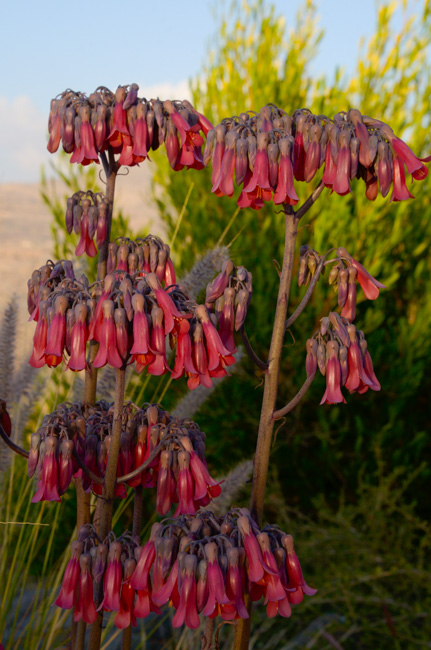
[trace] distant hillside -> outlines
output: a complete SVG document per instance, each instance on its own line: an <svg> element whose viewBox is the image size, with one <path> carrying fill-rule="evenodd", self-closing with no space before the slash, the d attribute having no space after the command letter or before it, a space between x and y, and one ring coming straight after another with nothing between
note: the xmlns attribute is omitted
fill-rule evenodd
<svg viewBox="0 0 431 650"><path fill-rule="evenodd" d="M41 199L39 183L8 183L0 185L0 276L1 280L0 299L0 315L11 297L15 292L20 303L19 316L19 336L24 343L23 347L27 349L31 342L35 327L26 323L28 316L26 310L27 281L33 270L44 264L51 255L51 245L50 232L51 214ZM142 164L139 169L133 168L128 175L118 177L117 181L116 206L121 208L124 214L130 216L132 229L136 230L144 224L151 221L151 231L155 234L163 235L156 208L151 199L151 170L149 164ZM60 194L63 189L60 183L55 182L55 188Z"/></svg>

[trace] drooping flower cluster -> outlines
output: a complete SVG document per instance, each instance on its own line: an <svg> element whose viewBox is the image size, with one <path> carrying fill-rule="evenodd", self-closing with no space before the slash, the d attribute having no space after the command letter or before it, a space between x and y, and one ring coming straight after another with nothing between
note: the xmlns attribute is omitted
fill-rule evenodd
<svg viewBox="0 0 431 650"><path fill-rule="evenodd" d="M351 256L344 247L339 247L336 260L328 260L325 264L333 264L329 276L329 284L335 286L338 296L338 305L341 309L341 316L352 322L356 315L356 303L357 299L356 282L360 285L367 299L374 300L379 296L380 289L385 289L384 285L370 275L363 265ZM306 285L315 274L320 258L319 254L307 245L301 246L298 270L298 286Z"/></svg>
<svg viewBox="0 0 431 650"><path fill-rule="evenodd" d="M222 517L216 517L213 513L203 510L193 517L186 515L153 525L149 541L141 548L136 538L126 533L116 540L112 533L103 543L99 542L91 527L81 529L78 539L72 546L72 556L66 568L61 590L55 604L65 608L75 607L74 619L90 622L94 615L94 601L88 602L87 591L80 588L80 579L84 570L86 582L103 580L104 598L100 606L103 610L117 612L113 623L120 628L136 624L136 618L145 618L152 612L161 613L160 608L168 602L175 610L173 626L178 627L184 624L193 630L200 625L199 614L213 618L220 615L225 621L249 617L244 601L245 594L249 594L253 602L263 598L268 617L274 617L277 613L284 617L291 616L291 605L301 603L304 594L311 596L317 592L305 582L292 538L277 527L268 525L260 530L246 509L233 509ZM83 599L91 615L85 620Z"/></svg>
<svg viewBox="0 0 431 650"><path fill-rule="evenodd" d="M116 476L123 482L116 484L115 495L121 498L126 496L126 484L134 488L140 485L146 488L157 487L156 511L162 515L167 514L173 504L178 504L174 515L193 514L202 506L206 506L221 493L221 487L209 474L205 457L205 435L194 421L172 417L160 407L153 405L140 409L128 402L123 405L121 444ZM73 477L81 477L83 489L100 495L108 461L113 422L113 404L101 399L93 407L80 402L62 404L52 413L44 417L40 430L31 435L31 445L28 463L28 476L38 476L37 490L32 502L60 500L60 496L65 493ZM140 467L157 448L158 452L147 467L128 480L122 478ZM98 483L86 474L81 464L102 480Z"/></svg>
<svg viewBox="0 0 431 650"><path fill-rule="evenodd" d="M109 201L100 193L94 193L91 191L79 191L67 199L67 205L65 218L67 231L70 235L74 229L76 234L80 234L80 238L75 253L78 257L85 252L88 256L93 257L96 255L97 251L93 240L95 236L98 249L100 249L106 239L109 213Z"/></svg>
<svg viewBox="0 0 431 650"><path fill-rule="evenodd" d="M369 390L380 391L380 384L374 372L372 360L367 348L367 344L363 332L359 330L345 318L334 312L330 312L328 317L321 318L321 327L306 344L307 353L306 360L306 367L307 377L313 378L318 367L322 375L326 375L326 390L321 400L321 404L345 403L346 401L341 390L343 386L351 393L355 392L364 393Z"/></svg>
<svg viewBox="0 0 431 650"><path fill-rule="evenodd" d="M118 628L123 629L131 625L136 625L136 619L134 602L135 592L130 583L130 579L136 568L135 551L139 548L140 539L127 532L117 539L112 532L101 542L92 526L88 524L79 530L77 540L71 544L71 557L66 567L60 591L54 604L65 609L74 608L74 622L81 621L90 625L95 622L99 610L116 612L114 623ZM103 581L104 598L97 610L93 595L93 583L97 584Z"/></svg>
<svg viewBox="0 0 431 650"><path fill-rule="evenodd" d="M228 260L223 263L221 273L207 286L205 304L209 311L214 313L221 339L224 345L232 354L236 352L233 331L239 331L244 324L248 308L252 295L252 274L242 266L235 268L232 261Z"/></svg>
<svg viewBox="0 0 431 650"><path fill-rule="evenodd" d="M413 198L406 185L405 170L416 180L422 180L427 176L428 170L423 163L431 158L419 159L402 140L396 137L390 127L383 122L364 116L356 109L338 113L331 119L323 115L314 115L307 109L296 110L291 116L273 104L264 106L257 115L250 111L231 118L226 118L208 133L204 156L205 166L212 158L212 191L218 196L234 194L234 174L237 186L242 186L242 191L238 200L238 207L249 207L258 210L269 200L277 204L297 205L298 200L294 180L310 183L319 169L323 168L322 180L325 186L340 195L348 194L351 190L350 182L355 178L362 178L366 185L366 197L370 200L375 200L379 191L385 197L393 185L391 200L397 201Z"/></svg>
<svg viewBox="0 0 431 650"><path fill-rule="evenodd" d="M48 264L34 272L29 284L28 304L32 319L37 321L30 364L35 367L60 365L65 351L69 355L68 368L76 372L86 367L86 341L95 341L100 344L92 366L99 368L107 364L118 369L134 361L138 374L146 368L149 374L160 376L170 371L174 379L187 375L189 388L193 389L201 384L210 388L212 377L221 377L227 374L226 367L235 364L233 336L234 327L243 323L251 293L251 275L241 266L233 276L234 268L232 264L221 273L231 285L231 301L220 315L217 328L217 317L209 313L206 307L188 298L175 282L175 274L169 256L169 249L157 237L149 236L134 243L124 239L120 245L110 245L109 271L115 263L117 267L102 280L90 285L85 276L75 279L72 265L67 266L67 277L64 270L66 263ZM176 345L175 363L173 370L168 364L166 338L169 334L171 349ZM238 297L235 319L230 317L235 304L235 296ZM226 284L220 281L216 278L217 287ZM222 341L228 341L228 348Z"/></svg>
<svg viewBox="0 0 431 650"><path fill-rule="evenodd" d="M197 112L189 102L139 98L137 83L129 86L119 86L115 93L104 87L100 87L88 96L82 93L67 90L51 101L48 129L50 136L47 148L50 153L56 152L61 142L65 152L71 153L70 162L85 165L99 161L99 155L110 148L114 154L119 154L118 165L133 166L145 160L149 155L150 150L156 150L164 143L171 168L177 171L185 167L199 169L203 168L201 147L204 142L201 131L205 134L213 127L204 116Z"/></svg>

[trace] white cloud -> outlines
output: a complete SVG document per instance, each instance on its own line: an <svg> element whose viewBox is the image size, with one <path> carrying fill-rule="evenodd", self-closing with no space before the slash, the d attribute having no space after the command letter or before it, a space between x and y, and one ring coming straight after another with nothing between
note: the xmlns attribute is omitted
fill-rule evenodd
<svg viewBox="0 0 431 650"><path fill-rule="evenodd" d="M46 149L47 139L47 127L48 113L42 114L33 102L31 98L23 95L12 100L0 95L0 138L2 153L0 161L0 183L9 182L35 182L39 180L41 164L48 164L50 155Z"/></svg>

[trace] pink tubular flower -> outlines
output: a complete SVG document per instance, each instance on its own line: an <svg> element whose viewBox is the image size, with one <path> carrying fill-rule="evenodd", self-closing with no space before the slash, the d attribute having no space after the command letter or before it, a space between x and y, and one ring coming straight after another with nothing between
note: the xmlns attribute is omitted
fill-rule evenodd
<svg viewBox="0 0 431 650"><path fill-rule="evenodd" d="M75 255L78 257L84 253L89 257L93 257L97 254L97 250L93 240L90 236L88 231L89 229L88 217L88 213L83 213L81 221L81 236L77 246L75 250Z"/></svg>
<svg viewBox="0 0 431 650"><path fill-rule="evenodd" d="M386 124L382 124L380 131L381 135L388 140L391 147L394 153L394 157L399 157L404 165L405 164L408 172L416 180L424 180L428 174L428 170L423 163L431 161L431 156L420 160L405 143L399 138L395 136L391 128Z"/></svg>
<svg viewBox="0 0 431 650"><path fill-rule="evenodd" d="M118 629L123 629L130 626L137 626L136 618L134 611L135 590L131 587L131 578L136 566L136 560L128 558L124 564L124 580L121 586L120 604L120 608L115 617L114 622Z"/></svg>
<svg viewBox="0 0 431 650"><path fill-rule="evenodd" d="M243 515L238 518L237 524L243 538L244 546L248 561L248 567L247 572L250 582L259 582L264 576L265 570L263 564L263 560L261 551L255 536L251 529L251 526L248 517Z"/></svg>
<svg viewBox="0 0 431 650"><path fill-rule="evenodd" d="M88 337L87 319L88 309L87 305L80 303L75 306L75 322L72 329L71 336L71 345L69 362L67 367L74 371L79 371L85 369L86 365L86 360L85 356L86 352L86 345Z"/></svg>
<svg viewBox="0 0 431 650"><path fill-rule="evenodd" d="M220 370L224 370L225 366L229 366L235 364L235 359L225 347L222 342L218 333L211 321L207 310L204 305L199 305L196 309L196 315L202 323L206 341L206 348L208 352L208 369L211 374ZM214 374L213 376L219 376Z"/></svg>
<svg viewBox="0 0 431 650"><path fill-rule="evenodd" d="M174 326L174 319L182 319L183 317L181 313L177 309L172 299L167 292L163 290L155 273L149 273L146 277L146 281L155 294L157 302L163 311L164 317L164 333L169 334L172 330Z"/></svg>
<svg viewBox="0 0 431 650"><path fill-rule="evenodd" d="M367 349L367 343L364 339L360 341L360 346L363 356L363 361L364 369L366 374L372 382L371 389L377 391L381 390L381 386L375 374L371 357Z"/></svg>
<svg viewBox="0 0 431 650"><path fill-rule="evenodd" d="M304 175L306 154L304 146L303 130L306 122L306 117L304 114L300 114L297 118L296 123L296 132L294 142L294 175L297 181L304 181Z"/></svg>
<svg viewBox="0 0 431 650"><path fill-rule="evenodd" d="M231 604L225 590L223 575L217 560L217 545L213 542L205 544L205 554L208 565L208 581L209 593L207 602L202 612L204 616L210 616L218 609L217 605Z"/></svg>
<svg viewBox="0 0 431 650"><path fill-rule="evenodd" d="M310 182L320 166L320 159L321 155L320 146L320 140L322 133L322 127L316 124L310 128L310 142L306 154L304 169L304 178L305 182Z"/></svg>
<svg viewBox="0 0 431 650"><path fill-rule="evenodd" d="M351 193L350 184L350 169L351 157L349 145L350 141L350 135L348 131L342 131L339 133L338 140L339 148L337 162L337 168L334 181L332 185L333 191L342 196Z"/></svg>
<svg viewBox="0 0 431 650"><path fill-rule="evenodd" d="M58 489L59 495L64 494L67 490L72 479L73 471L73 466L72 455L74 447L74 444L72 440L62 440L60 447L60 453L58 463Z"/></svg>
<svg viewBox="0 0 431 650"><path fill-rule="evenodd" d="M216 178L211 191L217 195L215 196L224 196L222 195L232 196L234 192L233 178L235 167L235 149L239 134L233 131L229 131L226 136L225 143L225 149L218 176Z"/></svg>
<svg viewBox="0 0 431 650"><path fill-rule="evenodd" d="M181 586L179 590L180 596L180 603L172 622L173 627L180 627L184 622L190 629L195 629L199 627L200 621L197 610L196 601L196 581L195 577L197 562L196 556L192 555L186 555L183 566L181 569Z"/></svg>
<svg viewBox="0 0 431 650"><path fill-rule="evenodd" d="M398 201L407 200L414 197L409 191L406 184L404 164L400 157L395 154L393 157L393 190L390 201Z"/></svg>
<svg viewBox="0 0 431 650"><path fill-rule="evenodd" d="M290 205L296 205L299 199L296 192L294 185L293 167L291 158L292 144L292 139L288 137L279 140L280 158L278 172L278 179L277 188L274 197L274 203L277 204L286 203Z"/></svg>
<svg viewBox="0 0 431 650"><path fill-rule="evenodd" d="M359 161L364 167L369 168L373 161L370 159L368 143L369 143L369 133L364 123L363 123L360 111L356 109L350 109L348 113L348 118L354 126L356 136L359 140L360 144L359 151Z"/></svg>
<svg viewBox="0 0 431 650"><path fill-rule="evenodd" d="M153 603L157 606L162 606L168 602L171 598L171 596L177 584L178 576L178 558L174 563L169 574L169 576L165 583L157 589L153 590L151 598Z"/></svg>
<svg viewBox="0 0 431 650"><path fill-rule="evenodd" d="M115 324L116 336L117 349L122 360L125 361L127 360L129 352L129 339L127 323L126 316L126 310L122 307L117 307L114 312L114 320Z"/></svg>
<svg viewBox="0 0 431 650"><path fill-rule="evenodd" d="M91 556L87 554L82 554L79 559L80 569L81 570L79 579L77 600L74 612L74 621L77 622L81 620L90 625L94 623L98 616L94 605L93 596L93 582L91 574Z"/></svg>
<svg viewBox="0 0 431 650"><path fill-rule="evenodd" d="M207 602L209 593L208 580L208 564L205 560L201 560L198 565L197 570L197 594L196 598L197 602L197 609L199 613L203 610Z"/></svg>
<svg viewBox="0 0 431 650"><path fill-rule="evenodd" d="M193 364L196 369L196 374L191 374L191 375L187 382L188 387L192 390L201 384L209 389L212 385L212 382L208 372L208 365L207 356L203 340L203 329L201 324L197 323L194 328L193 334L192 357Z"/></svg>
<svg viewBox="0 0 431 650"><path fill-rule="evenodd" d="M150 538L143 548L141 548L138 559L136 568L131 578L131 586L138 591L148 590L148 584L149 574L155 558L155 546L154 541L162 526L160 523L154 523L151 530Z"/></svg>
<svg viewBox="0 0 431 650"><path fill-rule="evenodd" d="M339 344L335 341L329 341L326 346L327 350L327 356L326 389L321 401L320 404L325 404L346 403L346 402L341 391L341 368L338 356Z"/></svg>
<svg viewBox="0 0 431 650"><path fill-rule="evenodd" d="M71 557L66 567L60 592L54 604L61 608L68 609L72 608L76 603L76 591L80 574L80 569L79 558L83 551L83 542L76 541L71 544Z"/></svg>
<svg viewBox="0 0 431 650"><path fill-rule="evenodd" d="M387 287L371 276L369 272L356 260L347 252L345 248L342 247L337 249L337 256L348 259L357 272L357 279L364 292L366 298L370 300L375 300L379 295L379 290Z"/></svg>
<svg viewBox="0 0 431 650"><path fill-rule="evenodd" d="M163 328L163 322L164 314L162 309L158 307L154 307L151 312L152 325L151 336L151 347L154 354L154 359L148 366L148 372L153 375L158 376L164 374L170 370L170 369L167 363L166 352L166 345L165 336Z"/></svg>
<svg viewBox="0 0 431 650"><path fill-rule="evenodd" d="M57 439L53 436L48 436L45 440L45 453L43 458L42 469L39 476L38 484L38 488L32 499L32 503L36 503L40 501L61 501L58 491L58 463L56 455Z"/></svg>
<svg viewBox="0 0 431 650"><path fill-rule="evenodd" d="M264 594L266 603L268 604L283 600L286 598L286 591L281 582L276 561L271 550L269 538L266 533L261 533L256 537L262 552L264 562L272 571L272 573L265 572L263 580L265 584L265 590Z"/></svg>
<svg viewBox="0 0 431 650"><path fill-rule="evenodd" d="M50 132L50 137L47 146L48 151L51 153L55 153L58 149L60 143L61 135L61 116L57 111L57 114L53 117L52 124Z"/></svg>
<svg viewBox="0 0 431 650"><path fill-rule="evenodd" d="M302 593L311 596L316 594L317 590L308 586L304 579L300 563L294 549L293 539L291 535L284 535L281 541L286 551L286 567L289 580L288 589L295 588L297 592L300 592L300 600L302 600ZM289 593L288 595L290 602L295 602L295 597L291 598L293 594Z"/></svg>
<svg viewBox="0 0 431 650"><path fill-rule="evenodd" d="M54 316L48 330L46 347L45 352L45 363L51 367L59 365L63 358L63 352L65 343L66 329L66 322L65 313L68 307L68 299L64 296L61 295L56 298L54 305Z"/></svg>
<svg viewBox="0 0 431 650"><path fill-rule="evenodd" d="M110 274L105 277L103 285L104 287L103 291L97 302L95 311L90 323L88 335L88 339L99 341L100 339L100 332L103 319L103 305L105 301L109 299L114 288L116 280L115 276Z"/></svg>
<svg viewBox="0 0 431 650"><path fill-rule="evenodd" d="M103 315L103 321L100 330L100 346L93 364L94 368L100 368L104 366L108 363L115 368L121 368L123 364L123 361L120 356L117 348L115 324L113 319L114 305L113 300L104 300L102 305Z"/></svg>
<svg viewBox="0 0 431 650"><path fill-rule="evenodd" d="M233 288L226 288L223 294L223 298L224 304L220 315L219 328L219 333L222 343L231 354L235 354L237 350L235 345L233 333L234 332L235 320L234 304L236 293Z"/></svg>
<svg viewBox="0 0 431 650"><path fill-rule="evenodd" d="M190 328L188 320L182 319L177 328L178 334L175 364L172 374L172 379L177 379L185 374L189 376L196 374L196 369L191 358L192 350L191 341L189 332Z"/></svg>
<svg viewBox="0 0 431 650"><path fill-rule="evenodd" d="M348 349L348 357L349 373L346 381L345 386L351 393L355 391L366 392L361 390L362 386L367 386L373 389L374 383L368 376L364 368L361 350L358 343L356 332L356 328L352 325L347 327L351 343ZM379 388L374 388L374 390L379 390Z"/></svg>
<svg viewBox="0 0 431 650"><path fill-rule="evenodd" d="M132 304L134 312L133 321L133 345L130 352L133 356L137 355L148 354L150 347L150 335L147 317L144 308L145 301L143 295L135 293L132 298Z"/></svg>
<svg viewBox="0 0 431 650"><path fill-rule="evenodd" d="M356 268L350 267L348 270L348 286L347 297L341 312L341 316L345 318L351 322L355 319L356 311L356 281L357 273Z"/></svg>
<svg viewBox="0 0 431 650"><path fill-rule="evenodd" d="M244 602L245 584L244 575L241 575L239 564L240 559L239 548L228 548L226 552L228 560L228 567L226 577L226 594L235 606L237 615L238 616L243 619L250 618Z"/></svg>
<svg viewBox="0 0 431 650"><path fill-rule="evenodd" d="M171 468L172 460L172 452L168 450L163 450L160 455L160 460L157 483L157 491L156 510L162 516L167 514L171 507L171 498L173 485L173 481Z"/></svg>
<svg viewBox="0 0 431 650"><path fill-rule="evenodd" d="M114 542L110 544L107 567L105 572L104 581L104 597L99 609L103 609L105 611L119 611L121 606L120 601L120 594L122 579L122 568L120 559L122 551L122 544L119 542Z"/></svg>
<svg viewBox="0 0 431 650"><path fill-rule="evenodd" d="M210 475L206 466L193 449L192 443L188 437L184 436L179 440L190 456L190 467L194 482L195 485L193 497L194 501L198 501L208 496L211 498L217 498L221 493L221 487Z"/></svg>
<svg viewBox="0 0 431 650"><path fill-rule="evenodd" d="M212 175L211 179L213 187L218 180L220 173L222 162L224 156L225 148L225 141L226 129L223 124L219 124L215 129L215 133L216 141L213 155L212 160Z"/></svg>
<svg viewBox="0 0 431 650"><path fill-rule="evenodd" d="M270 201L272 197L272 189L269 179L269 165L267 152L268 136L266 132L260 132L257 137L257 149L256 160L254 166L253 173L246 183L244 181L244 187L238 202L239 207L251 207L257 209L263 207L265 201Z"/></svg>
<svg viewBox="0 0 431 650"><path fill-rule="evenodd" d="M212 282L207 285L206 294L205 303L212 303L223 294L229 283L229 278L232 273L234 266L231 260L227 260L223 262L221 271Z"/></svg>
<svg viewBox="0 0 431 650"><path fill-rule="evenodd" d="M177 486L179 502L178 505L173 517L179 516L181 514L194 514L197 509L193 501L193 480L190 468L190 454L186 452L182 451L178 453L178 460L179 470Z"/></svg>
<svg viewBox="0 0 431 650"><path fill-rule="evenodd" d="M42 301L39 305L39 315L33 339L33 348L29 363L32 367L39 368L45 364L45 353L47 341L48 327L47 311L48 307L48 301Z"/></svg>

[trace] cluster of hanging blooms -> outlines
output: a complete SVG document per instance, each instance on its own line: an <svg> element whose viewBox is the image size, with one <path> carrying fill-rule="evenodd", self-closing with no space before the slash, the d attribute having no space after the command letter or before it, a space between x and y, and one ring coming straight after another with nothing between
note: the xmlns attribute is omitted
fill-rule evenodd
<svg viewBox="0 0 431 650"><path fill-rule="evenodd" d="M366 186L365 196L370 200L375 200L379 191L384 198L392 187L391 200L398 201L413 198L406 185L406 170L416 180L423 180L429 172L422 161L428 162L431 158L419 159L402 140L395 136L391 128L383 122L364 116L356 109L338 113L331 119L323 115L314 115L307 109L295 110L291 116L281 109L272 104L264 106L256 115L252 110L224 120L208 133L203 159L206 166L212 158L212 191L218 196L234 194L234 175L237 186L243 186L237 205L242 208L250 207L259 210L268 200L278 204L296 205L298 201L294 181L310 182L319 170L323 168L322 183L332 191L340 195L345 195L351 192L350 182L356 178L362 179Z"/></svg>
<svg viewBox="0 0 431 650"><path fill-rule="evenodd" d="M260 531L247 509L233 509L224 516L217 517L209 511L203 510L193 517L186 515L153 525L149 541L141 548L138 539L127 533L116 539L112 532L104 541L99 540L93 528L87 525L79 531L78 540L72 544L71 557L66 568L60 593L55 603L62 608L74 608L74 619L92 623L96 616L96 608L93 598L93 582L100 583L103 579L104 597L98 609L115 612L114 624L120 629L136 623L136 618L145 618L152 612L161 613L161 607L167 603L174 608L173 627L184 625L195 630L200 624L199 614L213 618L220 615L223 621L249 617L244 601L247 593L254 602L263 598L268 617L291 615L291 605L299 604L305 595L312 596L317 592L305 582L291 535L286 534L276 526L267 525Z"/></svg>
<svg viewBox="0 0 431 650"><path fill-rule="evenodd" d="M140 543L139 538L133 536L126 532L117 539L112 531L105 540L101 541L92 525L88 524L80 528L77 540L71 544L71 557L66 567L60 592L54 604L65 609L74 609L74 622L82 621L88 624L94 623L99 609L116 612L114 623L118 628L123 629L131 625L136 625L136 616L134 609L135 591L131 588L130 579L136 568L135 555ZM103 583L104 589L104 597L100 605L97 609L93 596L93 585Z"/></svg>
<svg viewBox="0 0 431 650"><path fill-rule="evenodd" d="M380 290L386 287L370 275L368 271L341 246L337 251L337 260L329 260L325 263L332 265L328 280L330 285L335 287L338 297L338 305L341 309L341 316L351 322L356 318L356 300L357 296L356 281L360 285L367 299L374 300L379 296ZM305 245L300 247L300 254L298 270L298 286L307 285L316 272L318 264L321 259L320 255L309 246ZM326 270L324 265L322 271Z"/></svg>
<svg viewBox="0 0 431 650"><path fill-rule="evenodd" d="M87 256L94 257L97 251L94 241L95 236L97 247L100 249L106 239L109 213L109 201L100 193L94 193L90 190L85 192L80 190L67 199L67 205L65 219L67 232L71 234L73 230L76 234L80 234L80 238L75 253L78 257L85 252Z"/></svg>
<svg viewBox="0 0 431 650"><path fill-rule="evenodd" d="M385 286L370 275L368 271L342 247L336 250L337 257L324 263L333 265L329 274L329 283L335 286L338 294L338 305L341 309L341 314L330 312L328 317L321 318L321 327L306 343L306 371L308 379L313 379L318 367L322 375L326 376L326 390L320 403L324 404L347 403L341 390L344 386L350 393L357 392L361 394L370 390L379 391L381 386L374 372L372 361L363 332L357 329L352 323L356 315L356 281L360 284L366 298L372 300L378 299L379 293ZM318 264L323 260L319 254L310 247L306 245L301 247L298 271L298 286L307 284L315 274Z"/></svg>
<svg viewBox="0 0 431 650"><path fill-rule="evenodd" d="M248 308L252 295L252 274L242 266L235 268L231 260L227 260L223 263L221 272L213 281L208 284L206 292L205 305L210 313L214 315L222 342L227 349L232 353L236 352L233 334L234 330L239 331L244 324Z"/></svg>
<svg viewBox="0 0 431 650"><path fill-rule="evenodd" d="M321 400L321 404L345 403L346 401L341 390L343 386L351 393L355 392L364 393L369 390L380 391L380 384L374 372L372 361L363 332L357 329L348 319L341 316L336 312L330 312L328 317L321 318L321 328L306 342L306 367L307 377L314 378L318 367L322 375L326 375L326 390Z"/></svg>
<svg viewBox="0 0 431 650"><path fill-rule="evenodd" d="M65 152L72 154L69 162L85 165L99 161L99 156L108 149L119 156L117 161L119 165L134 166L149 157L150 150L157 150L164 142L170 166L176 171L186 168L203 169L202 148L204 141L201 131L205 136L212 127L211 123L187 101L176 101L153 99L149 100L138 97L139 86L135 83L128 86L118 86L115 93L104 87L100 87L88 96L83 93L66 90L51 101L48 129L50 135L47 147L50 153L56 152L61 142Z"/></svg>
<svg viewBox="0 0 431 650"><path fill-rule="evenodd" d="M177 504L174 516L182 514L194 514L202 506L206 506L221 493L221 486L209 475L205 455L205 435L196 423L188 419L179 419L171 416L159 406L149 405L141 409L129 402L123 407L119 457L117 471L118 482L115 489L115 496L122 498L127 494L125 484L134 488L140 485L146 488L157 487L156 510L162 516L169 512L173 504ZM45 416L38 431L32 434L28 465L28 477L38 476L37 489L32 501L58 501L68 488L73 477L81 477L84 490L100 495L109 455L113 422L114 404L101 400L92 407L81 402L61 404L53 413ZM153 460L141 471L136 472L151 456ZM92 475L101 480L93 480ZM133 471L133 477L127 477ZM86 473L84 467L91 473Z"/></svg>
<svg viewBox="0 0 431 650"><path fill-rule="evenodd" d="M37 321L32 354L29 362L33 367L56 366L62 362L65 353L70 356L66 367L76 372L86 368L86 341L95 341L100 344L92 366L99 368L108 364L116 369L134 362L138 374L146 368L149 374L160 375L170 372L174 379L187 375L189 388L194 389L200 384L211 388L213 377L221 377L227 374L226 368L235 364L233 332L243 324L251 294L251 275L242 266L235 270L231 262L213 282L208 297L208 304L223 294L224 305L218 315L209 313L207 308L190 299L175 282L175 274L169 256L169 248L158 238L150 235L144 239L133 242L123 239L117 244L110 245L108 263L109 274L103 279L90 285L86 277L75 278L71 263L61 262L54 264L50 262L33 273L28 285L28 307L31 319ZM166 338L168 334L171 349L176 346L174 368L168 365ZM230 283L229 299L224 294Z"/></svg>

